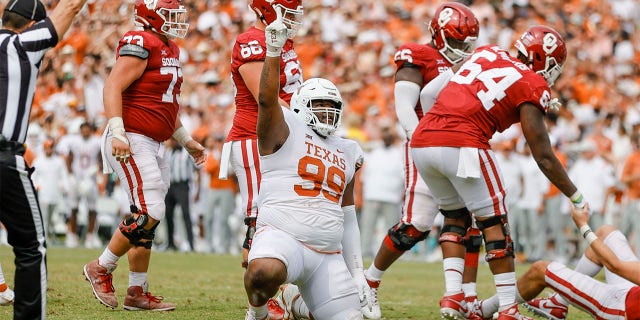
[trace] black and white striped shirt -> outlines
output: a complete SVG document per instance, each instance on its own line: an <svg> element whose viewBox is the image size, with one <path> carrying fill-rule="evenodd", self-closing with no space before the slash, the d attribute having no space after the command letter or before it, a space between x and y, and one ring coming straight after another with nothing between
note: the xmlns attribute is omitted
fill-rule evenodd
<svg viewBox="0 0 640 320"><path fill-rule="evenodd" d="M18 34L6 29L0 30L0 132L7 140L21 143L25 142L28 124L37 78L43 57L46 51L56 45L58 41L58 36L50 19L46 18L23 32Z"/></svg>
<svg viewBox="0 0 640 320"><path fill-rule="evenodd" d="M170 175L170 183L190 182L193 176L194 172L197 168L192 158L189 154L184 148L180 148L172 149L170 147L169 152L170 159L169 157Z"/></svg>

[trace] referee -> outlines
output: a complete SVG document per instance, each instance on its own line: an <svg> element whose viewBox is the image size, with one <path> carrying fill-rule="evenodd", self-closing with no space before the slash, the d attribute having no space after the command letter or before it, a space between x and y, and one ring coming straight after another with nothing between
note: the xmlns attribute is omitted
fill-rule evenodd
<svg viewBox="0 0 640 320"><path fill-rule="evenodd" d="M8 242L14 249L16 268L14 282L15 295L14 308L14 319L46 319L46 298L47 280L46 257L46 240L41 214L34 187L30 177L34 169L27 165L23 156L25 149L24 145L38 72L45 52L56 45L58 41L68 29L73 19L87 0L60 0L48 18L44 5L38 0L11 0L6 4L2 17L2 28L0 34L0 221L6 227L8 234Z"/></svg>

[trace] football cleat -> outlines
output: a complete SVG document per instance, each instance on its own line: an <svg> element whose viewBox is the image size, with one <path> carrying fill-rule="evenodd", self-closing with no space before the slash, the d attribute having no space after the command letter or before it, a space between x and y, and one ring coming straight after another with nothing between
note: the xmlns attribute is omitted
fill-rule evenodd
<svg viewBox="0 0 640 320"><path fill-rule="evenodd" d="M469 312L465 298L464 294L461 290L460 292L454 294L448 295L443 296L440 301L440 312L442 319L449 320L460 320L467 319Z"/></svg>
<svg viewBox="0 0 640 320"><path fill-rule="evenodd" d="M116 308L118 304L115 294L114 288L112 284L112 273L116 266L115 264L108 267L100 266L97 259L90 262L83 267L83 274L88 282L91 284L94 295L97 300L104 305L111 308Z"/></svg>
<svg viewBox="0 0 640 320"><path fill-rule="evenodd" d="M281 305L276 299L270 298L267 303L267 307L270 320L283 320L284 318L284 309Z"/></svg>
<svg viewBox="0 0 640 320"><path fill-rule="evenodd" d="M157 311L170 311L175 309L175 304L171 303L167 303L162 301L164 298L160 296L155 296L148 292L148 285L146 282L141 286L131 286L128 288L126 296L124 300L123 307L125 310L134 311L146 310Z"/></svg>
<svg viewBox="0 0 640 320"><path fill-rule="evenodd" d="M556 299L558 293L554 293L547 298L536 298L529 301L523 304L524 307L532 312L536 315L552 320L563 320L566 318L568 311L568 307L560 302Z"/></svg>
<svg viewBox="0 0 640 320"><path fill-rule="evenodd" d="M288 320L309 319L309 315L301 315L297 313L294 306L297 300L302 298L298 288L296 285L288 284L283 284L280 288L280 292L278 298L283 308L284 312L283 320Z"/></svg>
<svg viewBox="0 0 640 320"><path fill-rule="evenodd" d="M517 304L513 304L512 306L508 308L498 312L498 320L533 320L533 318L525 316L519 313L518 306Z"/></svg>
<svg viewBox="0 0 640 320"><path fill-rule="evenodd" d="M361 310L366 320L367 319L381 319L381 311L378 299L378 290L380 285L380 281L375 281L366 279L367 284L370 288L368 300L366 296L367 301L365 301L365 305L362 306ZM363 303L361 300L361 306Z"/></svg>
<svg viewBox="0 0 640 320"><path fill-rule="evenodd" d="M13 305L14 301L15 295L13 290L7 287L8 288L4 291L0 292L0 306L4 306Z"/></svg>

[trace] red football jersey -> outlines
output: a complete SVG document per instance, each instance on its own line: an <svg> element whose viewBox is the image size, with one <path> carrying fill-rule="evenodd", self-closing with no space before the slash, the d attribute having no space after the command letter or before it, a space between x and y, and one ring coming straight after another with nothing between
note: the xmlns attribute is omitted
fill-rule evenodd
<svg viewBox="0 0 640 320"><path fill-rule="evenodd" d="M129 31L120 39L117 51L116 59L120 57L122 47L129 44L142 47L148 51L147 66L142 76L131 84L122 94L122 113L126 131L145 135L159 142L163 142L171 137L175 129L175 123L179 108L178 97L181 91L181 85L183 80L182 71L179 60L179 47L171 40L166 44L158 37L148 32L142 31Z"/></svg>
<svg viewBox="0 0 640 320"><path fill-rule="evenodd" d="M550 89L544 78L497 46L484 46L475 50L472 56L465 62L439 95L433 107L421 120L412 137L411 147L422 147L437 146L490 148L488 142L496 131L501 132L520 120L518 107L523 103L528 102L538 107L544 114L548 110L550 99Z"/></svg>
<svg viewBox="0 0 640 320"><path fill-rule="evenodd" d="M628 320L635 319L640 319L640 286L633 286L629 291L625 299L626 312L626 316Z"/></svg>
<svg viewBox="0 0 640 320"><path fill-rule="evenodd" d="M448 60L444 59L438 50L427 44L422 45L414 43L410 43L400 46L393 57L398 71L404 66L409 66L417 68L421 74L423 79L423 87L430 82L441 73L449 69L452 65ZM419 99L414 109L419 119L422 119L424 113Z"/></svg>
<svg viewBox="0 0 640 320"><path fill-rule="evenodd" d="M244 82L240 74L239 69L243 64L256 61L264 61L266 56L266 43L264 31L252 27L237 37L232 51L231 68L232 79L236 90L235 97L235 102L236 108L232 127L227 137L227 141L232 141L250 139L257 139L256 131L258 111L258 104ZM303 82L302 73L298 57L293 47L293 41L289 39L285 44L282 50L280 70L280 92L278 96L289 103L292 95ZM256 74L255 77L260 77L260 74Z"/></svg>

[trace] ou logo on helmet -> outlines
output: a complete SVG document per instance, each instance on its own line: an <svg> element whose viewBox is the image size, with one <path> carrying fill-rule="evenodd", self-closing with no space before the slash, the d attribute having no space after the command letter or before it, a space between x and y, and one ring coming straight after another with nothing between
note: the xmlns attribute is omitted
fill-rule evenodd
<svg viewBox="0 0 640 320"><path fill-rule="evenodd" d="M440 13L438 19L438 24L440 27L444 27L451 19L452 16L454 12L452 8L448 7L445 7Z"/></svg>
<svg viewBox="0 0 640 320"><path fill-rule="evenodd" d="M545 53L549 54L553 53L558 46L558 40L556 36L552 33L547 33L543 38L543 42L542 47Z"/></svg>
<svg viewBox="0 0 640 320"><path fill-rule="evenodd" d="M154 9L158 0L144 0L144 2L145 6L149 9Z"/></svg>

